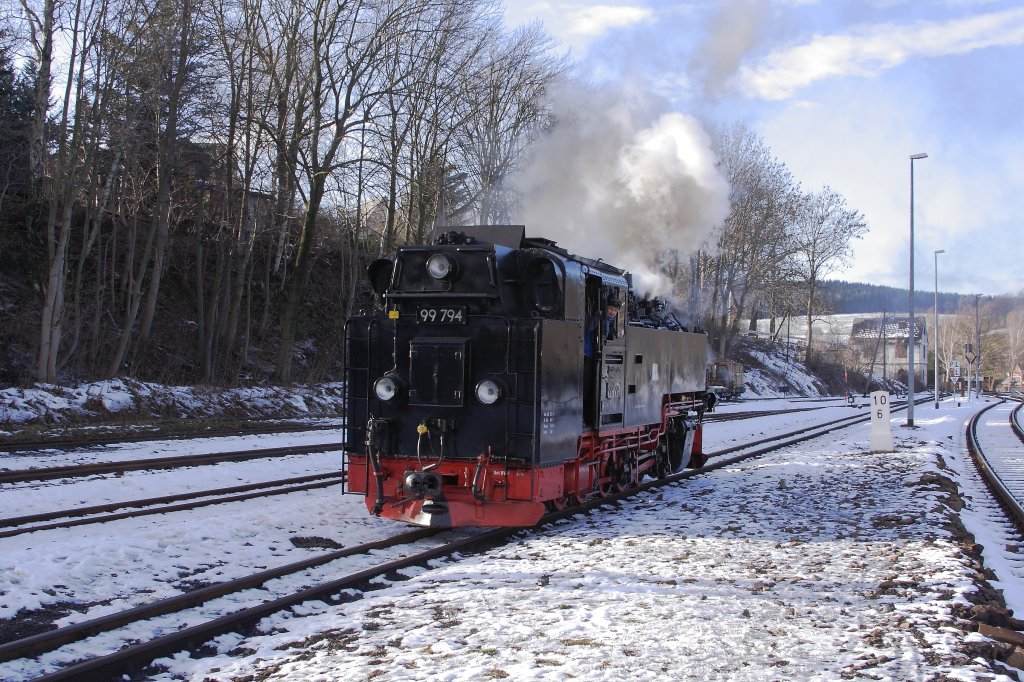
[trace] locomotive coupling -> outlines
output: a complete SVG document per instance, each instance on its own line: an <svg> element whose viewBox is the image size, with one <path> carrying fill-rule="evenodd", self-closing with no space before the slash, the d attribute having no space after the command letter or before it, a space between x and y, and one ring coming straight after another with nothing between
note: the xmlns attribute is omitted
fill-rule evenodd
<svg viewBox="0 0 1024 682"><path fill-rule="evenodd" d="M442 498L442 481L440 475L431 472L417 471L406 471L403 477L403 488L409 494L419 499L427 497L432 498Z"/></svg>

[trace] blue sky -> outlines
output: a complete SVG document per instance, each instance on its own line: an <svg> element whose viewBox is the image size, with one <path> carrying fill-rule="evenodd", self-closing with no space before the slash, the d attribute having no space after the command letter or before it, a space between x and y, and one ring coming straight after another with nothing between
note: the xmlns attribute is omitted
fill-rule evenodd
<svg viewBox="0 0 1024 682"><path fill-rule="evenodd" d="M915 162L915 287L933 289L933 251L939 249L939 288L943 291L992 294L1024 292L1024 3L980 0L727 0L719 2L608 2L599 4L566 0L506 0L506 21L511 27L536 19L569 50L581 77L600 85L638 84L664 100L670 110L685 113L711 126L741 122L758 132L808 192L829 184L865 215L871 231L856 246L853 265L833 277L903 287L908 284L910 154L926 152L929 158Z"/></svg>

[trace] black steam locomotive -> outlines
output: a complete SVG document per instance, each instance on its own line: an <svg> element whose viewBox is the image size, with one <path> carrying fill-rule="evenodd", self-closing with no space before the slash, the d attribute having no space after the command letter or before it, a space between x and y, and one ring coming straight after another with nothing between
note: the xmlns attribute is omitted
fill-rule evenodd
<svg viewBox="0 0 1024 682"><path fill-rule="evenodd" d="M712 398L705 390L706 334L689 332L658 301L638 300L629 293L630 275L605 263L572 255L545 239L525 237L524 226L475 226L435 235L432 246L402 246L391 258L374 260L367 272L378 302L373 313L350 318L346 328L347 492L364 495L368 509L376 515L431 527L534 525L548 509L559 509L581 500L627 489L645 476L666 477L688 466L701 466L701 419Z"/></svg>

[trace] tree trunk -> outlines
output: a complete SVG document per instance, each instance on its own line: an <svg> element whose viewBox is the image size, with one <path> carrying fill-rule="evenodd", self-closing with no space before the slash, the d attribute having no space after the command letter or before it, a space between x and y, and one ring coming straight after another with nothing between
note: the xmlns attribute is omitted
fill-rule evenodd
<svg viewBox="0 0 1024 682"><path fill-rule="evenodd" d="M36 28L39 36L34 40L36 53L36 77L34 87L34 114L29 133L29 152L32 181L37 194L42 190L42 185L45 174L46 148L46 127L52 83L52 61L54 26L55 0L44 0L40 23Z"/></svg>
<svg viewBox="0 0 1024 682"><path fill-rule="evenodd" d="M62 333L65 289L68 270L68 251L71 233L71 205L69 201L63 208L57 240L51 254L40 325L40 339L37 360L37 380L42 383L54 383L57 378L57 359ZM57 206L53 206L50 213L52 218Z"/></svg>
<svg viewBox="0 0 1024 682"><path fill-rule="evenodd" d="M151 332L165 261L170 222L171 180L174 169L177 146L177 135L178 119L191 52L192 42L191 23L193 19L191 0L184 0L180 14L180 29L173 85L167 100L167 122L160 141L158 155L158 191L156 201L157 208L153 267L138 339L143 343L147 342Z"/></svg>
<svg viewBox="0 0 1024 682"><path fill-rule="evenodd" d="M281 339L275 376L276 380L283 383L290 383L292 379L292 364L298 317L303 300L306 282L311 268L311 255L312 245L316 237L319 208L324 192L327 174L321 171L316 173L310 188L309 203L306 210L292 274L286 292L286 300L281 322Z"/></svg>
<svg viewBox="0 0 1024 682"><path fill-rule="evenodd" d="M815 288L813 281L808 284L806 319L806 341L805 364L810 364L812 355L813 327L813 311Z"/></svg>

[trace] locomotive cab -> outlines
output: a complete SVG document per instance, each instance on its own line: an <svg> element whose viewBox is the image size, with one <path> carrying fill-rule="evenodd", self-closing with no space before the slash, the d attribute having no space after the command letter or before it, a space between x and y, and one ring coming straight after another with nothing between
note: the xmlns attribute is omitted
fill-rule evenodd
<svg viewBox="0 0 1024 682"><path fill-rule="evenodd" d="M598 261L573 256L546 239L526 239L523 226L462 227L435 237L431 246L401 246L391 258L372 262L367 273L376 296L375 310L350 319L346 326L347 492L364 495L371 513L427 526L530 526L548 509L635 483L645 473L675 471L689 455L703 406L705 335L629 324L627 274ZM607 315L608 301L620 303L616 316ZM689 410L697 411L695 420L686 420Z"/></svg>

